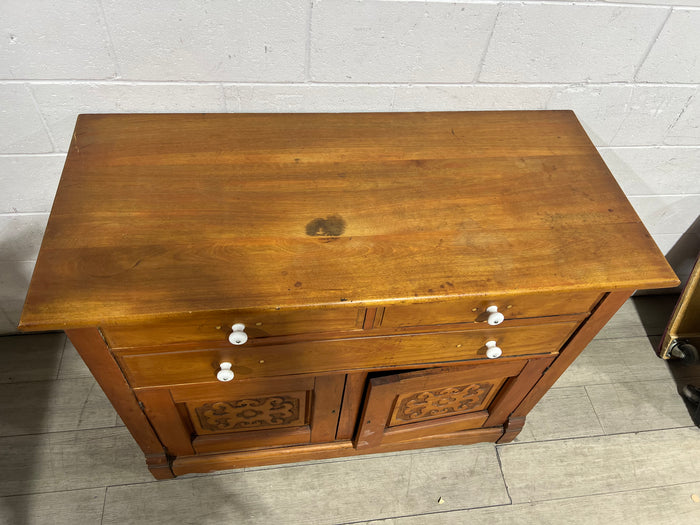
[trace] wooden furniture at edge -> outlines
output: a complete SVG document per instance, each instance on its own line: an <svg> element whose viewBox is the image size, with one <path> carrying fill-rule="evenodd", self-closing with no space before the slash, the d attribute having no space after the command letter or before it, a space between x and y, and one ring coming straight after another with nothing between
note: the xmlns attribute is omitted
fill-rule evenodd
<svg viewBox="0 0 700 525"><path fill-rule="evenodd" d="M700 362L700 253L696 259L694 266L674 310L657 349L657 355L664 359L679 359L685 364L695 364Z"/></svg>
<svg viewBox="0 0 700 525"><path fill-rule="evenodd" d="M309 114L83 115L79 116L20 322L22 331L65 330L146 456L148 467L157 479L187 473L415 448L513 440L524 424L526 415L634 290L675 286L679 283L571 111L361 114Z"/></svg>

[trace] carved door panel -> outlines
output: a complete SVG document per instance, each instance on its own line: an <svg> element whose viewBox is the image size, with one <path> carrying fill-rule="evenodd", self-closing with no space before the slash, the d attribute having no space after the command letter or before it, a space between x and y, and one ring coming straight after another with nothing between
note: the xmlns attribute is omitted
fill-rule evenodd
<svg viewBox="0 0 700 525"><path fill-rule="evenodd" d="M503 425L523 397L537 381L551 359L526 359L514 361L424 370L411 372L376 376L369 380L363 409L354 445L359 449L391 443L407 442L427 436L458 432L471 429Z"/></svg>
<svg viewBox="0 0 700 525"><path fill-rule="evenodd" d="M180 456L211 452L232 451L334 441L345 379L344 374L331 376L287 377L272 378L262 381L244 381L219 384L198 384L161 388L138 389L136 393L160 438L172 456Z"/></svg>

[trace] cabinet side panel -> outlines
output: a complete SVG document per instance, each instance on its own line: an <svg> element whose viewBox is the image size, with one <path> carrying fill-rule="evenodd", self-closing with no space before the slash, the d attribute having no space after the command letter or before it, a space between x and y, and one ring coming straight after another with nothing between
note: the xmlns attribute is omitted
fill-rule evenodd
<svg viewBox="0 0 700 525"><path fill-rule="evenodd" d="M153 468L158 470L157 474L151 470L158 479L172 477L172 471L163 467L167 462L164 448L139 405L138 401L100 334L98 329L93 328L67 330L66 334L76 349L117 412L131 434L149 460L149 465L153 464Z"/></svg>
<svg viewBox="0 0 700 525"><path fill-rule="evenodd" d="M546 368L552 362L554 358L546 358L529 360L521 373L516 377L512 378L504 388L499 393L497 398L491 406L489 411L490 415L484 426L493 426L504 423L510 414L541 377L543 372Z"/></svg>
<svg viewBox="0 0 700 525"><path fill-rule="evenodd" d="M556 381L581 353L584 349L631 295L633 290L608 293L594 310L588 319L575 333L560 351L559 355L552 364L545 372L543 376L512 414L514 418L525 416L554 384Z"/></svg>

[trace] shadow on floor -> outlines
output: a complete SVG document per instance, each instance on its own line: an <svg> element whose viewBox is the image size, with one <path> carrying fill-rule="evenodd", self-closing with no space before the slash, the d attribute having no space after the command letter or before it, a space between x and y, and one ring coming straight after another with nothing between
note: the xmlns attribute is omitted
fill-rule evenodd
<svg viewBox="0 0 700 525"><path fill-rule="evenodd" d="M49 416L48 411L49 401L53 393L52 387L58 371L65 344L65 336L61 333L48 333L31 336L0 336L0 432L0 449L4 449L0 458L4 479L1 496L20 494L32 494L35 490L33 481L36 476L37 462L41 460L37 437ZM6 498L3 503L8 506L13 523L21 525L30 523L27 497Z"/></svg>
<svg viewBox="0 0 700 525"><path fill-rule="evenodd" d="M670 320L674 309L679 297L676 293L668 295L643 295L634 298L634 304L647 334L657 348L661 341L664 331ZM700 386L700 364L688 365L672 360L667 360L663 363L668 367L676 384L679 395L686 385ZM697 416L697 405L686 402L686 406L691 417L700 426Z"/></svg>

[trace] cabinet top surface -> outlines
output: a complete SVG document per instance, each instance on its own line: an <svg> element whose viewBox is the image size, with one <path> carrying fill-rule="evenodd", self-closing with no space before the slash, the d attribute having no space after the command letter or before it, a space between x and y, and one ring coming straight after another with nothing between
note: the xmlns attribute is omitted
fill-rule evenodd
<svg viewBox="0 0 700 525"><path fill-rule="evenodd" d="M404 300L429 300L449 296L650 288L676 285L676 278L571 111L350 114L81 115L77 123L19 327L27 329L69 328L211 310L362 304Z"/></svg>

